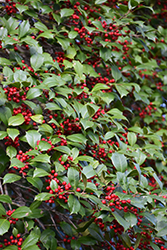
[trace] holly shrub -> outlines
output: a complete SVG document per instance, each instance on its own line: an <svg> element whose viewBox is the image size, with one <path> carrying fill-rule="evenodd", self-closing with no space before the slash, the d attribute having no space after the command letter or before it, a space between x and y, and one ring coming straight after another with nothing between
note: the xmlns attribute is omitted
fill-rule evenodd
<svg viewBox="0 0 167 250"><path fill-rule="evenodd" d="M53 1L45 0L0 0L0 7L0 175L0 249L11 250L95 250L137 250L141 249L158 250L167 250L167 160L167 119L167 1L163 0L107 0L57 0Z"/></svg>

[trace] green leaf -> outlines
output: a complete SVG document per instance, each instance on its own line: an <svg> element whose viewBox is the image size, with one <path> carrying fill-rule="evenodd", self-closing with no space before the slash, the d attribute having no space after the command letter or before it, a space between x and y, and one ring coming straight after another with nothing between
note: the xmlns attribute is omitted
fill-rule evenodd
<svg viewBox="0 0 167 250"><path fill-rule="evenodd" d="M119 109L115 108L112 109L106 113L113 115L112 119L113 118L118 119L128 120L127 119L122 113Z"/></svg>
<svg viewBox="0 0 167 250"><path fill-rule="evenodd" d="M84 143L85 144L87 140L88 139L84 138L86 137L81 134L75 134L67 136L67 139L74 142L82 143L83 144Z"/></svg>
<svg viewBox="0 0 167 250"><path fill-rule="evenodd" d="M71 16L74 12L74 10L69 8L64 8L62 9L61 9L60 13L61 17L66 17Z"/></svg>
<svg viewBox="0 0 167 250"><path fill-rule="evenodd" d="M48 200L54 195L49 193L44 192L42 193L41 193L35 196L35 200L43 201Z"/></svg>
<svg viewBox="0 0 167 250"><path fill-rule="evenodd" d="M73 236L73 232L71 227L68 223L63 221L64 222L60 222L60 225L62 229L65 233L67 235L71 236L72 237Z"/></svg>
<svg viewBox="0 0 167 250"><path fill-rule="evenodd" d="M61 152L66 154L69 155L70 155L70 151L71 153L70 149L66 146L57 146L59 147L55 147L54 149Z"/></svg>
<svg viewBox="0 0 167 250"><path fill-rule="evenodd" d="M40 141L41 137L41 134L35 130L31 130L27 131L25 136L28 143L32 148L35 148L37 145L37 141Z"/></svg>
<svg viewBox="0 0 167 250"><path fill-rule="evenodd" d="M42 91L34 87L32 89L31 87L27 93L27 97L26 95L27 99L33 99L41 95L42 92L40 92Z"/></svg>
<svg viewBox="0 0 167 250"><path fill-rule="evenodd" d="M137 164L142 165L144 162L146 158L146 156L142 151L138 149L136 152L137 152L138 156L135 157L135 159L137 163Z"/></svg>
<svg viewBox="0 0 167 250"><path fill-rule="evenodd" d="M88 165L89 166L84 167L82 171L82 172L86 177L88 179L96 175L96 173L92 166Z"/></svg>
<svg viewBox="0 0 167 250"><path fill-rule="evenodd" d="M32 231L31 232L24 241L21 247L23 249L21 250L26 250L30 247L34 245L38 242L39 238L39 237L34 231L36 230ZM31 250L33 250L32 248Z"/></svg>
<svg viewBox="0 0 167 250"><path fill-rule="evenodd" d="M111 159L113 164L118 171L124 173L127 168L127 161L126 157L122 154L120 154L116 152L117 153L113 153Z"/></svg>
<svg viewBox="0 0 167 250"><path fill-rule="evenodd" d="M109 139L113 137L114 137L115 133L110 131L106 133L104 137L107 141Z"/></svg>
<svg viewBox="0 0 167 250"><path fill-rule="evenodd" d="M78 32L74 31L70 31L68 35L69 38L72 39L76 38L76 37L78 34Z"/></svg>
<svg viewBox="0 0 167 250"><path fill-rule="evenodd" d="M56 191L54 190L58 188L58 183L54 180L52 179L50 183L50 186L53 191Z"/></svg>
<svg viewBox="0 0 167 250"><path fill-rule="evenodd" d="M69 182L74 190L78 187L79 179L79 171L72 167L68 168L67 176L69 181Z"/></svg>
<svg viewBox="0 0 167 250"><path fill-rule="evenodd" d="M23 115L19 113L19 114L16 115L9 118L8 123L9 126L17 126L22 124L22 122L23 124L25 120Z"/></svg>
<svg viewBox="0 0 167 250"><path fill-rule="evenodd" d="M22 21L22 22L19 27L18 32L19 38L21 38L27 35L30 31L30 26L29 21L24 21L26 20Z"/></svg>
<svg viewBox="0 0 167 250"><path fill-rule="evenodd" d="M0 235L2 235L6 233L6 231L7 233L10 227L10 222L8 220L4 219L0 219Z"/></svg>
<svg viewBox="0 0 167 250"><path fill-rule="evenodd" d="M137 138L136 134L132 132L128 132L128 135L127 136L129 144L132 146L136 143L137 139Z"/></svg>
<svg viewBox="0 0 167 250"><path fill-rule="evenodd" d="M46 105L46 109L51 110L61 110L61 109L57 104L53 103L47 103Z"/></svg>
<svg viewBox="0 0 167 250"><path fill-rule="evenodd" d="M51 148L51 146L48 142L44 141L40 141L38 145L39 145L39 149L42 151L46 151Z"/></svg>
<svg viewBox="0 0 167 250"><path fill-rule="evenodd" d="M40 168L36 168L34 171L33 176L33 178L38 177L42 177L47 176L50 174L44 170Z"/></svg>
<svg viewBox="0 0 167 250"><path fill-rule="evenodd" d="M36 245L32 245L30 246L23 249L25 250L40 250L40 248Z"/></svg>
<svg viewBox="0 0 167 250"><path fill-rule="evenodd" d="M6 149L6 151L7 155L11 158L15 157L17 153L17 150L12 146L8 146Z"/></svg>
<svg viewBox="0 0 167 250"><path fill-rule="evenodd" d="M80 236L82 237L78 238L78 240L80 243L88 246L95 245L96 241L96 240L88 236Z"/></svg>
<svg viewBox="0 0 167 250"><path fill-rule="evenodd" d="M19 11L21 13L27 10L28 10L28 6L23 5L16 3L16 7Z"/></svg>
<svg viewBox="0 0 167 250"><path fill-rule="evenodd" d="M6 174L3 178L3 184L10 183L12 183L21 179L21 177L15 174Z"/></svg>
<svg viewBox="0 0 167 250"><path fill-rule="evenodd" d="M158 232L156 235L159 237L165 236L167 231L167 222L165 221L158 221L156 228L156 229Z"/></svg>
<svg viewBox="0 0 167 250"><path fill-rule="evenodd" d="M88 230L93 237L94 238L99 241L101 242L105 240L104 239L99 227L95 224L93 223L89 226Z"/></svg>
<svg viewBox="0 0 167 250"><path fill-rule="evenodd" d="M74 68L79 77L82 78L83 76L83 65L78 61L74 60L73 63Z"/></svg>
<svg viewBox="0 0 167 250"><path fill-rule="evenodd" d="M129 93L126 89L126 87L122 85L121 86L119 85L115 85L116 88L122 99L123 96L127 96Z"/></svg>
<svg viewBox="0 0 167 250"><path fill-rule="evenodd" d="M14 141L15 139L19 134L20 133L18 129L15 129L7 128L7 133L10 138Z"/></svg>
<svg viewBox="0 0 167 250"><path fill-rule="evenodd" d="M27 177L27 181L33 185L35 187L41 192L42 191L43 183L41 179L37 177L31 178L33 177Z"/></svg>
<svg viewBox="0 0 167 250"><path fill-rule="evenodd" d="M46 26L46 25L41 22L37 22L33 25L38 29L43 31L47 31L48 29Z"/></svg>
<svg viewBox="0 0 167 250"><path fill-rule="evenodd" d="M116 65L114 65L110 68L112 68L112 72L113 78L116 80L114 81L118 81L122 76L121 72L120 71Z"/></svg>
<svg viewBox="0 0 167 250"><path fill-rule="evenodd" d="M38 114L36 115L31 116L31 119L37 123L42 124L43 120L43 115Z"/></svg>
<svg viewBox="0 0 167 250"><path fill-rule="evenodd" d="M12 217L15 218L23 218L28 216L29 214L30 212L31 214L31 211L29 207L23 206L18 208L13 212Z"/></svg>
<svg viewBox="0 0 167 250"><path fill-rule="evenodd" d="M43 64L44 60L44 56L40 54L35 54L31 56L30 60L31 66L34 70L35 71L37 71ZM26 97L29 99L31 98Z"/></svg>
<svg viewBox="0 0 167 250"><path fill-rule="evenodd" d="M131 247L131 241L129 235L126 233L122 233L120 236L124 244L129 248Z"/></svg>
<svg viewBox="0 0 167 250"><path fill-rule="evenodd" d="M95 3L95 4L99 5L106 2L108 0L96 0Z"/></svg>
<svg viewBox="0 0 167 250"><path fill-rule="evenodd" d="M119 224L123 226L125 231L130 227L130 222L127 222L127 221L122 218L124 217L122 217L118 214L119 213L115 211L113 212L112 213L114 217L117 221Z"/></svg>
<svg viewBox="0 0 167 250"><path fill-rule="evenodd" d="M7 126L8 125L8 121L11 116L12 118L12 114L11 109L10 109L7 107L0 107L0 120Z"/></svg>
<svg viewBox="0 0 167 250"><path fill-rule="evenodd" d="M157 244L155 244L152 242L150 242L150 246L154 249L152 250L160 250L160 249Z"/></svg>
<svg viewBox="0 0 167 250"><path fill-rule="evenodd" d="M11 198L7 195L2 195L1 193L0 198L1 203L2 202L11 204L12 202Z"/></svg>
<svg viewBox="0 0 167 250"><path fill-rule="evenodd" d="M162 183L156 174L157 173L153 173L153 175L152 175L158 184L161 190L163 189L163 184Z"/></svg>
<svg viewBox="0 0 167 250"><path fill-rule="evenodd" d="M140 243L142 236L143 235L137 234L137 238L135 243L134 250L136 250L138 247Z"/></svg>
<svg viewBox="0 0 167 250"><path fill-rule="evenodd" d="M68 200L68 205L70 209L71 214L75 213L76 215L79 211L81 206L79 201L78 201L77 197L71 194L70 193Z"/></svg>
<svg viewBox="0 0 167 250"><path fill-rule="evenodd" d="M8 135L7 132L3 131L0 131L0 140L4 139L4 137L6 137Z"/></svg>
<svg viewBox="0 0 167 250"><path fill-rule="evenodd" d="M101 83L97 83L93 88L91 92L98 92L99 90L110 89L110 87L106 85Z"/></svg>
<svg viewBox="0 0 167 250"><path fill-rule="evenodd" d="M0 216L5 215L6 215L6 211L2 204L0 202Z"/></svg>
<svg viewBox="0 0 167 250"><path fill-rule="evenodd" d="M11 245L5 248L3 249L6 250L18 250L18 247L15 245Z"/></svg>
<svg viewBox="0 0 167 250"><path fill-rule="evenodd" d="M50 157L52 157L47 155L47 154L41 154L32 159L32 161L41 162L46 163L50 162Z"/></svg>
<svg viewBox="0 0 167 250"><path fill-rule="evenodd" d="M93 127L94 124L91 120L90 122L88 118L84 118L86 119L81 119L80 122L82 125L85 131L87 128Z"/></svg>
<svg viewBox="0 0 167 250"><path fill-rule="evenodd" d="M100 56L105 62L111 59L111 49L104 47L105 48L101 47L100 52Z"/></svg>
<svg viewBox="0 0 167 250"><path fill-rule="evenodd" d="M128 212L129 213L126 212L124 216L125 220L129 222L131 227L132 227L136 225L138 221L136 216L132 213Z"/></svg>
<svg viewBox="0 0 167 250"><path fill-rule="evenodd" d="M16 158L14 158L11 160L11 164L10 167L17 166L19 168L21 168L25 166L25 164L23 162Z"/></svg>
<svg viewBox="0 0 167 250"><path fill-rule="evenodd" d="M54 250L56 248L57 250L57 242L55 240L55 231L54 233L51 229L47 228L49 229L45 229L42 233L40 239L40 240L42 243L46 248L47 249Z"/></svg>

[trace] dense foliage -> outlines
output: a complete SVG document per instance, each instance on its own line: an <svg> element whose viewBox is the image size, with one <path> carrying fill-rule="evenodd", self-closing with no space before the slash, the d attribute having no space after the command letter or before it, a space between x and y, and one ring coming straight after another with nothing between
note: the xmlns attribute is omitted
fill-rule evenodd
<svg viewBox="0 0 167 250"><path fill-rule="evenodd" d="M7 1L0 0L0 6L0 113L0 249L13 250L36 250L40 249L55 250L71 249L78 250L109 249L113 250L138 249L163 250L167 249L167 219L166 215L167 191L167 166L166 162L167 146L167 123L166 119L167 89L167 0L135 0L90 0L86 1L64 0L35 0Z"/></svg>

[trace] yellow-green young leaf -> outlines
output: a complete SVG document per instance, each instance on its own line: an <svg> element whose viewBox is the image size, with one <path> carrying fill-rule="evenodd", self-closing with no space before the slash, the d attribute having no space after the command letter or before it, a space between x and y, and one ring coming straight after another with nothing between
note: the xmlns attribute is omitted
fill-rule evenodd
<svg viewBox="0 0 167 250"><path fill-rule="evenodd" d="M18 126L24 123L25 120L23 115L21 114L17 114L17 115L10 117L8 121L8 125L11 126Z"/></svg>
<svg viewBox="0 0 167 250"><path fill-rule="evenodd" d="M4 219L0 219L0 235L3 235L4 234L9 230L10 226L10 222L8 220Z"/></svg>
<svg viewBox="0 0 167 250"><path fill-rule="evenodd" d="M31 116L31 119L37 123L42 124L43 120L43 115L38 114L36 115Z"/></svg>

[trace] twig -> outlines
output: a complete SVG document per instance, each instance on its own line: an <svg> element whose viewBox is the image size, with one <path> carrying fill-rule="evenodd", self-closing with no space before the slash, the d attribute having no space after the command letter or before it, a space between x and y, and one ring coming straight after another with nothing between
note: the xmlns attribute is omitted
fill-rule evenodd
<svg viewBox="0 0 167 250"><path fill-rule="evenodd" d="M9 196L7 188L7 186L8 185L4 184L4 188L5 194ZM12 210L11 204L9 203L8 205L10 210Z"/></svg>
<svg viewBox="0 0 167 250"><path fill-rule="evenodd" d="M42 228L44 231L46 229L44 225L40 220L36 218L37 219L35 219Z"/></svg>
<svg viewBox="0 0 167 250"><path fill-rule="evenodd" d="M60 231L58 229L56 225L53 217L51 213L49 211L50 217L51 219L57 232L61 235L62 239L64 237Z"/></svg>
<svg viewBox="0 0 167 250"><path fill-rule="evenodd" d="M1 181L0 179L0 189L2 196L4 194Z"/></svg>

